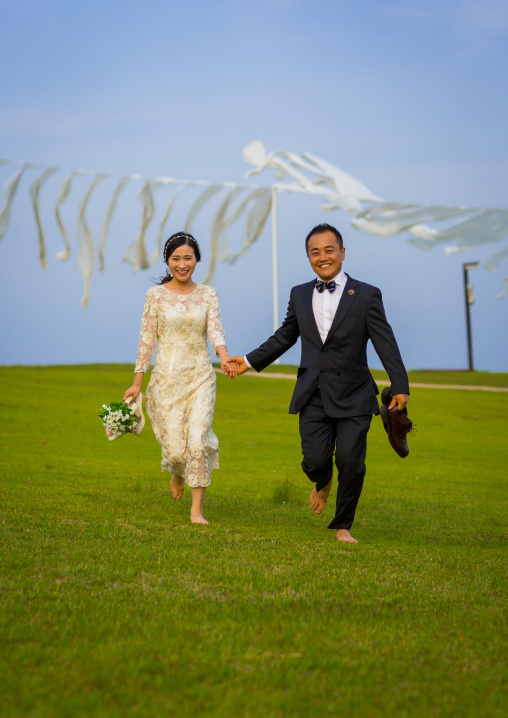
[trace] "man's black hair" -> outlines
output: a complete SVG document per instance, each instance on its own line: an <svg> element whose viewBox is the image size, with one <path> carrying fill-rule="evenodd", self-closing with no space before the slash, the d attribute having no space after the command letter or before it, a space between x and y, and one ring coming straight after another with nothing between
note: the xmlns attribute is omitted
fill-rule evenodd
<svg viewBox="0 0 508 718"><path fill-rule="evenodd" d="M313 228L308 234L305 241L305 247L308 254L308 243L312 235L317 234L321 234L327 231L331 231L335 236L339 245L340 249L343 249L343 240L341 235L339 231L334 227L329 224L325 223L320 223Z"/></svg>

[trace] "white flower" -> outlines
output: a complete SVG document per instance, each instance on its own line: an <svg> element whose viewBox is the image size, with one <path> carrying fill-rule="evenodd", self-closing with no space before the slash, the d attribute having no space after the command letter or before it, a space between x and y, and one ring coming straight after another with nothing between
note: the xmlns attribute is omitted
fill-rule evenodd
<svg viewBox="0 0 508 718"><path fill-rule="evenodd" d="M133 428L137 422L137 417L132 407L126 404L121 404L117 402L115 408L111 405L102 404L102 409L104 413L102 417L102 423L109 435L113 434L119 436L126 433L132 432ZM116 407L120 404L120 408Z"/></svg>

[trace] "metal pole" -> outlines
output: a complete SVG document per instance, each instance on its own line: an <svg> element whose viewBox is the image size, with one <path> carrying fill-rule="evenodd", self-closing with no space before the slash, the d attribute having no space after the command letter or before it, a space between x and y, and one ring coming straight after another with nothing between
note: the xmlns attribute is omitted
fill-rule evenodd
<svg viewBox="0 0 508 718"><path fill-rule="evenodd" d="M472 296L472 291L468 279L468 269L478 267L479 263L467 263L463 265L464 295L465 300L466 318L468 352L468 367L469 371L474 371L473 362L472 340L471 321L471 312L470 308L473 301Z"/></svg>
<svg viewBox="0 0 508 718"><path fill-rule="evenodd" d="M274 332L278 329L279 325L278 304L278 274L277 251L277 225L276 202L276 190L273 186L271 190L272 204L272 265L273 287L273 310ZM279 358L275 361L276 365L280 363Z"/></svg>

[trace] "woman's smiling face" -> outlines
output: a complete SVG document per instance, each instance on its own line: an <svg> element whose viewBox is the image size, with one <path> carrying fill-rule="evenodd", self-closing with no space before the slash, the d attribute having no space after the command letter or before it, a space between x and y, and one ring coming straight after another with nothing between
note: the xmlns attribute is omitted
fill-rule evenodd
<svg viewBox="0 0 508 718"><path fill-rule="evenodd" d="M197 261L193 247L186 244L183 244L172 252L168 259L168 266L172 275L177 281L185 283L190 280L195 269Z"/></svg>

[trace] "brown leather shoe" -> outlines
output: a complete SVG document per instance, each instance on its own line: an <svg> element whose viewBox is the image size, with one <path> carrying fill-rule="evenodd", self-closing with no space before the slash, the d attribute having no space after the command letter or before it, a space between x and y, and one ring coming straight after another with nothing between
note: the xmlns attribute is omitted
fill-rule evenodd
<svg viewBox="0 0 508 718"><path fill-rule="evenodd" d="M380 407L380 414L391 446L400 457L405 458L409 453L409 449L407 441L407 435L413 428L413 423L408 417L406 407L400 412L396 406L391 409L387 409L392 400L392 395L390 387L385 387L382 392L381 396L382 404Z"/></svg>

